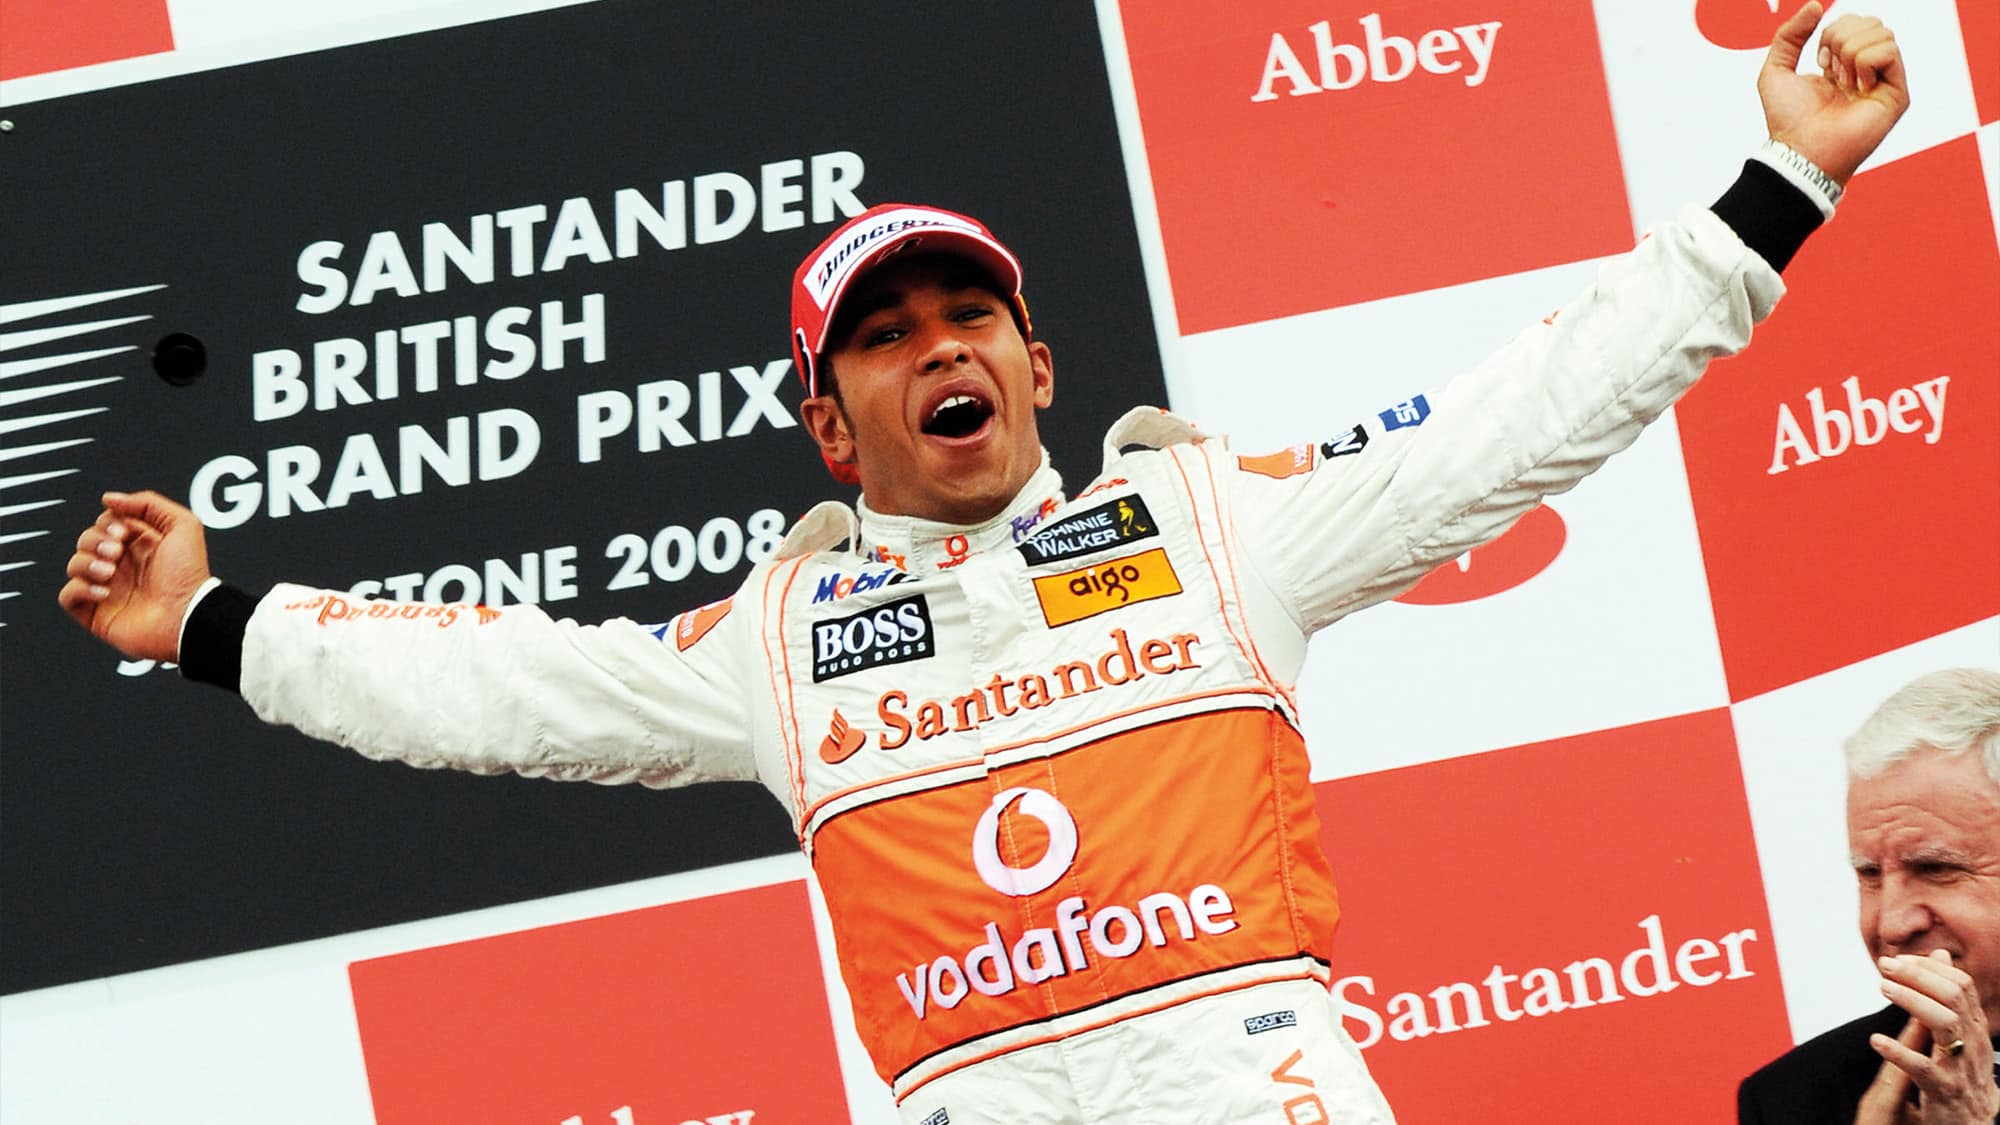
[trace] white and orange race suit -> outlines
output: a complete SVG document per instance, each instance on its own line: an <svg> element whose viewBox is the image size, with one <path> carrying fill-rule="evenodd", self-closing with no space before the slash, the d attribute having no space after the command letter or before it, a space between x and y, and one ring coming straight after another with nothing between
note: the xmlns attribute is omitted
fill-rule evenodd
<svg viewBox="0 0 2000 1125"><path fill-rule="evenodd" d="M1783 290L1777 273L1712 211L1692 208L1604 267L1590 291L1448 385L1289 449L1247 457L1158 409L1131 412L1107 436L1102 472L1071 499L1046 463L1005 511L980 526L945 525L823 503L807 514L730 598L653 628L622 620L584 627L531 607L412 606L282 585L256 603L243 637L240 689L263 718L411 765L662 786L714 779L759 779L789 811L825 897L859 1034L909 1122L1377 1122L1391 1118L1327 991L1338 911L1292 693L1309 635L1499 534L1547 494L1569 488L1667 408L1715 357L1740 348Z"/></svg>

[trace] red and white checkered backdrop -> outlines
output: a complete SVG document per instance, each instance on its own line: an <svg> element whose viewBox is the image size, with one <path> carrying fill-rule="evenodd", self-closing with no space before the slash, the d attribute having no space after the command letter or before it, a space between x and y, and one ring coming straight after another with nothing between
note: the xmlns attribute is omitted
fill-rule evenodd
<svg viewBox="0 0 2000 1125"><path fill-rule="evenodd" d="M204 499L222 572L374 589L453 588L576 614L661 620L730 588L742 553L676 570L675 537L727 544L827 491L786 411L756 389L783 353L783 277L851 199L924 198L979 213L1024 254L1039 327L1064 362L1058 464L1084 480L1096 430L1132 400L1159 397L1248 453L1317 438L1446 379L1585 286L1594 268L1683 204L1714 199L1763 134L1752 77L1787 2L1572 0L1098 0L1005 39L970 14L921 5L814 6L801 34L790 6L697 15L630 0L472 0L275 5L241 0L15 0L0 7L0 163L43 202L0 226L0 585L8 994L0 999L0 1118L10 1122L514 1122L559 1125L893 1121L893 1108L854 1039L818 896L763 795L738 789L580 798L543 783L429 778L307 747L217 696L96 649L53 610L61 563L99 488L149 486ZM1725 362L1627 453L1500 539L1318 638L1299 685L1326 836L1344 902L1334 991L1401 1121L1725 1121L1737 1079L1791 1044L1881 1003L1855 929L1837 746L1883 696L1922 671L2000 659L2000 2L1840 3L1891 21L1908 61L1915 106L1784 276L1791 292L1746 355ZM308 412L255 373L351 362L326 340L490 311L488 345L540 312L540 365L394 401L335 379ZM485 297L442 294L416 249L425 223L462 230L539 201L544 241ZM500 443L439 495L349 474L353 431L459 425ZM725 168L762 202L693 212L694 243L634 228L613 188L713 184ZM203 339L210 372L188 389L164 383L145 361L174 330ZM645 420L667 378L700 402L695 417ZM624 488L644 502L604 518L579 499ZM690 305L726 278L722 308Z"/></svg>

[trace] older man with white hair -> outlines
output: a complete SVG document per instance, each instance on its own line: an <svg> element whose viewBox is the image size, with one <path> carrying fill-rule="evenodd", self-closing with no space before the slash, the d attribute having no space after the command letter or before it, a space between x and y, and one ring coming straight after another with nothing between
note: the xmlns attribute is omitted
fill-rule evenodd
<svg viewBox="0 0 2000 1125"><path fill-rule="evenodd" d="M1926 674L1893 694L1847 741L1849 845L1859 887L1861 936L1881 973L1888 1007L1803 1043L1746 1079L1738 1090L1740 1123L1880 1122L1985 1123L2000 1120L2000 1073L1996 1073L1993 1031L2000 1026L2000 671L1955 669Z"/></svg>

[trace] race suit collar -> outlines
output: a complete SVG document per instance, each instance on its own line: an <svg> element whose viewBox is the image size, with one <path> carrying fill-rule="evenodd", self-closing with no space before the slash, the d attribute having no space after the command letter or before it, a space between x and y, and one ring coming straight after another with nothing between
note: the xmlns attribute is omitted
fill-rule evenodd
<svg viewBox="0 0 2000 1125"><path fill-rule="evenodd" d="M960 525L908 516L883 515L868 508L865 495L857 504L861 528L860 549L866 557L918 573L954 567L974 554L1009 547L1026 537L1064 502L1061 477L1051 466L1045 449L1038 469L1006 507L994 517L978 525Z"/></svg>

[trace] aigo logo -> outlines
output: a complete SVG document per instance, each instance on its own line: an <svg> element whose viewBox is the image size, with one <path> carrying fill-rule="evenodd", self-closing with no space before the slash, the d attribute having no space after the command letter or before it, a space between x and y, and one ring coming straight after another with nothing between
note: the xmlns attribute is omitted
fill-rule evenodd
<svg viewBox="0 0 2000 1125"><path fill-rule="evenodd" d="M1697 0L1694 13L1697 29L1712 45L1729 50L1743 50L1769 47L1778 28L1799 5L1785 0Z"/></svg>
<svg viewBox="0 0 2000 1125"><path fill-rule="evenodd" d="M1545 503L1529 511L1517 524L1497 539L1437 567L1394 601L1411 605L1443 605L1464 603L1506 592L1521 585L1543 572L1556 560L1567 540L1566 526L1558 513Z"/></svg>
<svg viewBox="0 0 2000 1125"><path fill-rule="evenodd" d="M973 840L973 857L976 871L988 887L1014 898L1035 894L1054 884L1071 866L1077 853L1078 837L1075 820L1057 798L1042 790L1017 786L997 793L976 825ZM999 855L1000 821L1007 808L1018 800L1020 812L1039 820L1047 829L1050 844L1042 859L1025 868L1010 867Z"/></svg>

